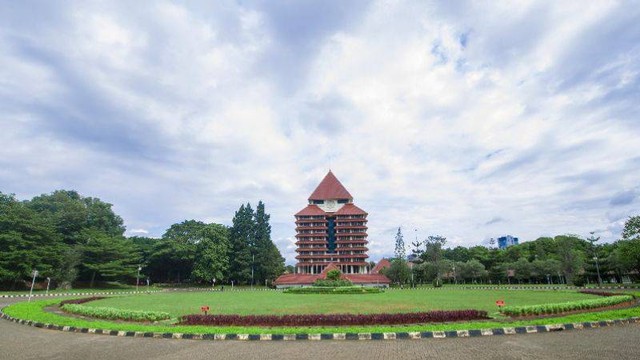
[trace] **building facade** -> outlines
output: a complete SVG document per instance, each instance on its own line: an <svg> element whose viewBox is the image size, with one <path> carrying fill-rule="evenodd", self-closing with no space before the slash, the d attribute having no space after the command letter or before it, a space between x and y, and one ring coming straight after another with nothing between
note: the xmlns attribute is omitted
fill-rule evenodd
<svg viewBox="0 0 640 360"><path fill-rule="evenodd" d="M505 235L507 236L498 237L498 245L499 249L505 249L510 246L517 245L518 245L519 241L519 239L510 235Z"/></svg>
<svg viewBox="0 0 640 360"><path fill-rule="evenodd" d="M330 170L328 173L309 197L307 206L295 214L297 257L296 272L300 274L321 274L330 263L336 266L345 274L365 274L369 272L367 240L367 213L355 205L351 195Z"/></svg>

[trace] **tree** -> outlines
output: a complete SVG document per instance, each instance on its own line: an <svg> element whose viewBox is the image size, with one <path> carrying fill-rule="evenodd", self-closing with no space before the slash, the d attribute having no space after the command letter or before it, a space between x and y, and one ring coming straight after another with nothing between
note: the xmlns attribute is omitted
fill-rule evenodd
<svg viewBox="0 0 640 360"><path fill-rule="evenodd" d="M436 278L439 282L441 279L441 274L439 265L442 258L442 248L446 242L446 238L439 235L434 236L430 236L424 241L425 247L424 257L426 261L429 261L433 263L437 272L436 274Z"/></svg>
<svg viewBox="0 0 640 360"><path fill-rule="evenodd" d="M622 234L622 240L618 243L617 256L620 262L625 269L640 272L640 216L635 216L629 218L626 222Z"/></svg>
<svg viewBox="0 0 640 360"><path fill-rule="evenodd" d="M399 226L395 237L395 258L398 259L405 259L406 257L405 246L402 233L400 228Z"/></svg>
<svg viewBox="0 0 640 360"><path fill-rule="evenodd" d="M235 281L237 283L250 283L255 264L253 249L255 241L255 233L254 212L250 204L241 206L234 216L230 230L230 248L229 255L230 263L228 279Z"/></svg>
<svg viewBox="0 0 640 360"><path fill-rule="evenodd" d="M255 262L256 272L254 277L257 283L265 282L265 280L273 281L284 272L284 259L278 249L273 242L271 238L271 227L269 223L270 215L265 212L265 206L263 202L259 200L254 217L255 234L254 249L252 249L252 254L255 255Z"/></svg>
<svg viewBox="0 0 640 360"><path fill-rule="evenodd" d="M410 279L411 275L411 271L406 261L407 260L395 258L391 263L391 265L388 269L386 268L382 270L383 274L388 277L391 282L399 285L408 283Z"/></svg>
<svg viewBox="0 0 640 360"><path fill-rule="evenodd" d="M529 280L531 276L532 270L532 264L524 257L519 258L513 265L515 273L515 277L519 283L525 280Z"/></svg>
<svg viewBox="0 0 640 360"><path fill-rule="evenodd" d="M629 217L625 223L624 228L622 234L622 240L629 240L640 239L640 216Z"/></svg>
<svg viewBox="0 0 640 360"><path fill-rule="evenodd" d="M582 269L583 257L579 247L580 239L572 235L561 235L554 238L557 245L557 255L561 265L561 271L564 275L567 283L572 283L573 277Z"/></svg>
<svg viewBox="0 0 640 360"><path fill-rule="evenodd" d="M110 236L100 231L94 230L86 230L84 234L86 238L86 242L82 247L82 267L88 270L91 274L90 287L93 287L96 276L108 280L118 280L135 278L137 274L137 270L140 265L140 259L133 243L121 236Z"/></svg>
<svg viewBox="0 0 640 360"><path fill-rule="evenodd" d="M475 283L479 279L487 276L488 272L486 271L485 267L481 262L476 259L472 259L464 263L457 263L461 266L460 273L461 276L466 279L471 279Z"/></svg>
<svg viewBox="0 0 640 360"><path fill-rule="evenodd" d="M228 255L229 247L228 230L225 226L218 224L208 224L198 230L198 235L200 239L197 244L197 256L194 265L192 275L194 280L207 282L215 280L222 280L228 269L229 260Z"/></svg>
<svg viewBox="0 0 640 360"><path fill-rule="evenodd" d="M64 247L61 237L56 233L55 228L51 222L41 217L34 211L21 202L17 201L13 195L6 195L0 192L0 244L2 244L2 254L0 258L0 282L9 284L13 289L19 281L31 279L32 270L37 269L41 276L47 276L54 277L55 270L60 268L65 262L62 254Z"/></svg>
<svg viewBox="0 0 640 360"><path fill-rule="evenodd" d="M192 274L197 252L197 245L202 239L202 235L201 231L207 224L193 219L172 225L154 245L152 252L149 258L148 271L151 276L157 280L179 282L190 279Z"/></svg>

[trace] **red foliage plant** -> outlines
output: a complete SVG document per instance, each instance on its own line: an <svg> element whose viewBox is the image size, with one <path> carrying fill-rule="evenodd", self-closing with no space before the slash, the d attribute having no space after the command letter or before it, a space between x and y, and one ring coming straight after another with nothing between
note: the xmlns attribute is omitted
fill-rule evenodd
<svg viewBox="0 0 640 360"><path fill-rule="evenodd" d="M67 304L82 304L88 302L103 299L106 297L89 297L87 298L64 300L60 302L60 306Z"/></svg>
<svg viewBox="0 0 640 360"><path fill-rule="evenodd" d="M180 321L181 325L240 326L336 326L359 325L382 325L428 323L475 320L488 319L487 312L479 310L461 310L441 311L436 311L409 313L385 314L317 314L287 315L204 315L195 314L182 316Z"/></svg>

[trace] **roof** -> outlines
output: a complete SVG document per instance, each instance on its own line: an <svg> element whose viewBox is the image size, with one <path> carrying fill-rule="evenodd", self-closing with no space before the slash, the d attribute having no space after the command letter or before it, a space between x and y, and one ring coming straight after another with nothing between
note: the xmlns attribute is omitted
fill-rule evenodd
<svg viewBox="0 0 640 360"><path fill-rule="evenodd" d="M355 205L351 203L349 203L342 206L337 212L336 210L335 215L367 215L367 212L366 212Z"/></svg>
<svg viewBox="0 0 640 360"><path fill-rule="evenodd" d="M316 205L308 205L303 209L294 215L297 216L311 216L326 215L326 213Z"/></svg>
<svg viewBox="0 0 640 360"><path fill-rule="evenodd" d="M318 200L341 199L354 199L351 195L330 170L317 187L310 196L308 200Z"/></svg>
<svg viewBox="0 0 640 360"><path fill-rule="evenodd" d="M308 274L284 274L277 278L273 283L275 285L309 285L313 283L317 279L321 276L320 275Z"/></svg>
<svg viewBox="0 0 640 360"><path fill-rule="evenodd" d="M389 260L385 259L381 259L371 271L372 274L379 274L380 271L384 268L390 268L391 266L391 264Z"/></svg>

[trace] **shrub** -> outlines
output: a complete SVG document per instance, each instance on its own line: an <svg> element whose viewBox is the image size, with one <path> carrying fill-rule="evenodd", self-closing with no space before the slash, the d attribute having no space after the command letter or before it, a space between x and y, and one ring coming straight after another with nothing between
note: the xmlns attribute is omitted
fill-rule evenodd
<svg viewBox="0 0 640 360"><path fill-rule="evenodd" d="M353 286L352 282L346 279L331 280L327 279L317 279L313 284L315 286L332 287L336 287Z"/></svg>
<svg viewBox="0 0 640 360"><path fill-rule="evenodd" d="M585 285L586 281L584 277L582 276L575 276L573 280L572 281L573 285L577 287L582 287Z"/></svg>
<svg viewBox="0 0 640 360"><path fill-rule="evenodd" d="M380 293L384 291L378 288L355 286L327 287L315 286L310 287L288 288L283 291L284 293L299 294L352 294L375 293Z"/></svg>
<svg viewBox="0 0 640 360"><path fill-rule="evenodd" d="M106 307L92 307L76 304L68 303L60 307L63 311L79 315L111 320L145 321L155 321L170 319L170 314L165 312L149 311L142 311L118 309Z"/></svg>
<svg viewBox="0 0 640 360"><path fill-rule="evenodd" d="M74 299L64 300L60 302L60 306L62 306L66 304L81 304L97 300L103 299L106 297L87 297L89 298Z"/></svg>
<svg viewBox="0 0 640 360"><path fill-rule="evenodd" d="M435 311L412 313L382 314L315 314L293 315L251 315L247 316L237 315L204 315L196 314L183 316L180 320L181 325L239 326L337 326L360 325L387 325L444 322L488 319L486 311L476 310L454 310L450 311Z"/></svg>
<svg viewBox="0 0 640 360"><path fill-rule="evenodd" d="M334 269L327 272L326 277L327 280L339 280L341 276L341 271L337 269Z"/></svg>
<svg viewBox="0 0 640 360"><path fill-rule="evenodd" d="M608 297L609 296L613 296L620 295L620 293L611 292L596 290L592 290L587 289L578 291L580 293L588 294L592 295Z"/></svg>
<svg viewBox="0 0 640 360"><path fill-rule="evenodd" d="M507 315L512 316L542 315L547 314L557 314L569 311L591 309L611 306L630 301L631 301L635 298L630 295L618 295L601 298L584 300L571 302L520 306L506 306L501 309L501 312Z"/></svg>

